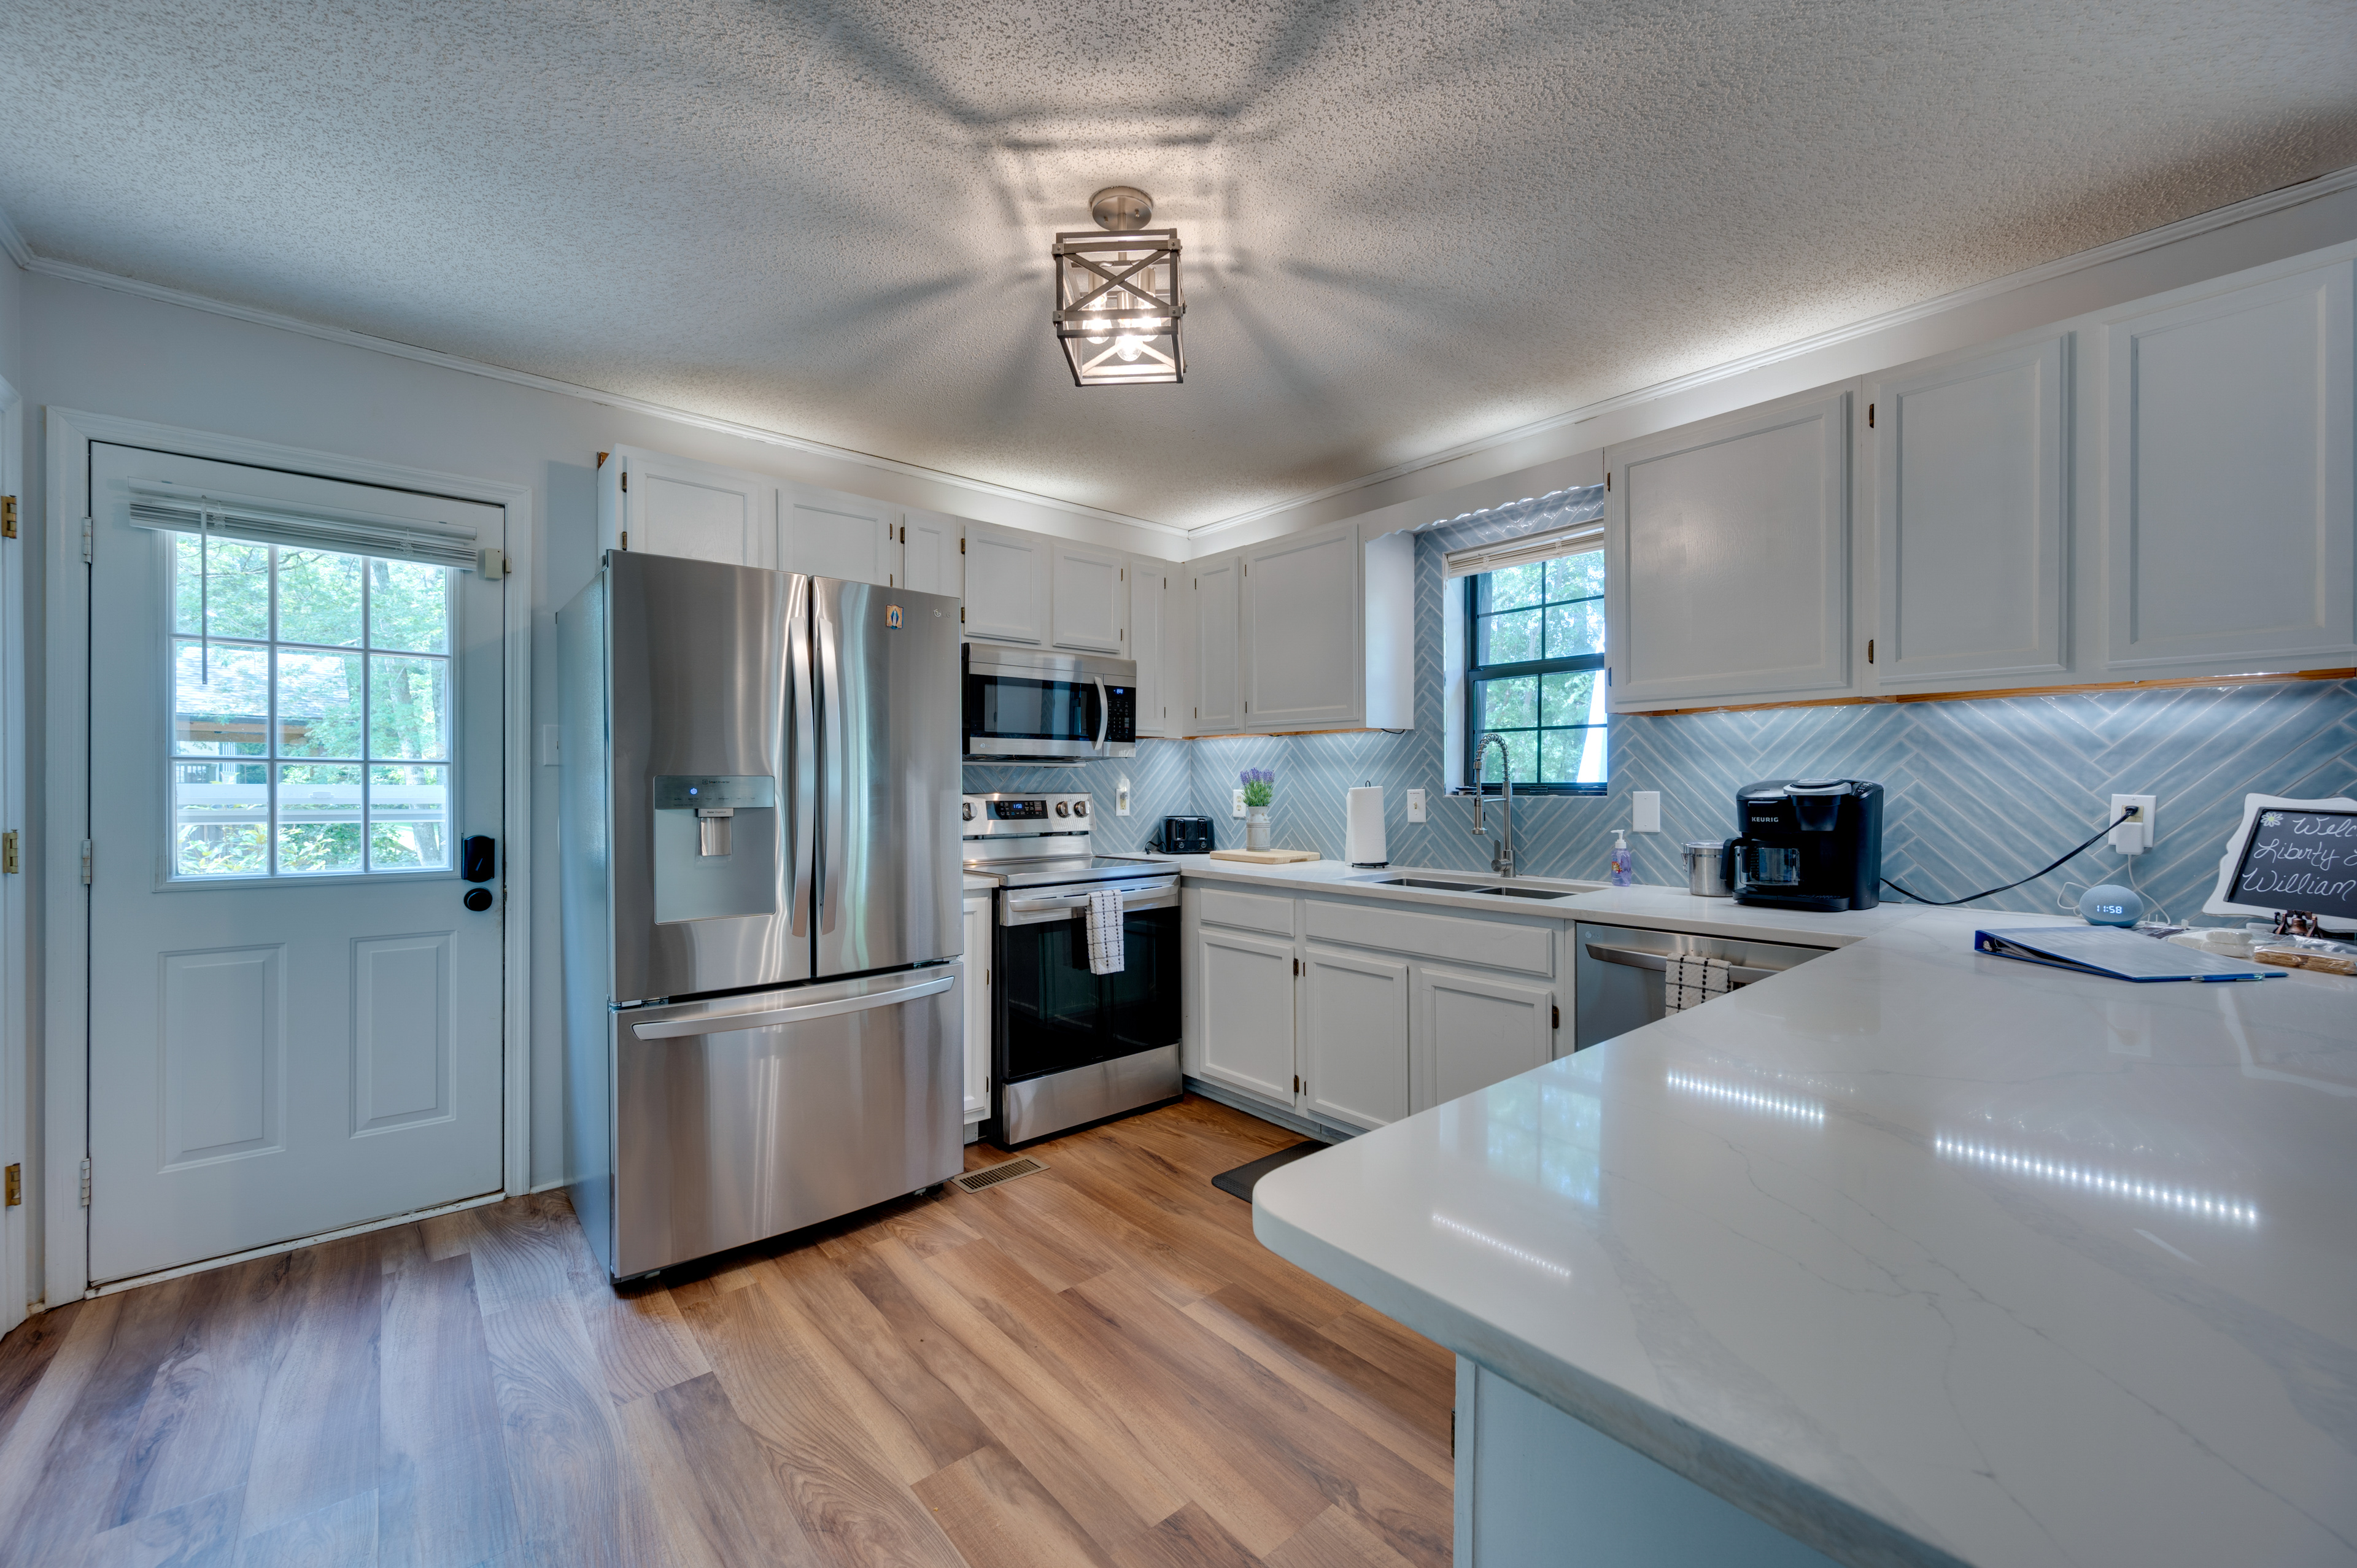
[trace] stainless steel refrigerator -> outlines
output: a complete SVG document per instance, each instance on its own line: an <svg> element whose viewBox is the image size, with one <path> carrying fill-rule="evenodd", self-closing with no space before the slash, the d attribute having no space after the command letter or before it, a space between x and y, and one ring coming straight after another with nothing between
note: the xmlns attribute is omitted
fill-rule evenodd
<svg viewBox="0 0 2357 1568"><path fill-rule="evenodd" d="M626 1278L835 1217L939 1182L961 1169L963 1085L958 601L932 595L698 561L613 551L592 583L559 615L564 969L566 991L568 1178L580 1222L611 1277Z"/></svg>

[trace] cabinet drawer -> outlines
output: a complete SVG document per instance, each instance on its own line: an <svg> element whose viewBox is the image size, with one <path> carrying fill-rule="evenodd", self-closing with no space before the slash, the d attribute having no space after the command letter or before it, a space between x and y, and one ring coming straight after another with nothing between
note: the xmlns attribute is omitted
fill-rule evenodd
<svg viewBox="0 0 2357 1568"><path fill-rule="evenodd" d="M1289 938L1294 934L1294 899L1206 886L1200 892L1200 918L1204 922L1264 932Z"/></svg>
<svg viewBox="0 0 2357 1568"><path fill-rule="evenodd" d="M1308 905L1306 930L1308 937L1551 977L1553 972L1556 928L1441 915L1354 902L1311 900Z"/></svg>

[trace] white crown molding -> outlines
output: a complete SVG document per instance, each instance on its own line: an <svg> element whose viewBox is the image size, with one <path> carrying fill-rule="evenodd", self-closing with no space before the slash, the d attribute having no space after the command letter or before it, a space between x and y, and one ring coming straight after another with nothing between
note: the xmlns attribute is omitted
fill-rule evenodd
<svg viewBox="0 0 2357 1568"><path fill-rule="evenodd" d="M1764 367L2137 254L2357 188L2357 166L2352 166L2103 245L1906 306L1897 308L1420 456L1379 471L1187 530L1191 538L1249 524L1477 454L1578 424L1607 413L1684 392Z"/></svg>
<svg viewBox="0 0 2357 1568"><path fill-rule="evenodd" d="M35 265L36 258L22 235L4 210L0 210L0 247L18 268L29 270Z"/></svg>
<svg viewBox="0 0 2357 1568"><path fill-rule="evenodd" d="M1184 528L861 452L626 395L586 387L344 328L329 327L264 309L234 304L79 264L42 258L27 250L14 227L0 213L0 243L28 271L497 381L582 400L824 459L938 483L1074 516L1183 539Z"/></svg>

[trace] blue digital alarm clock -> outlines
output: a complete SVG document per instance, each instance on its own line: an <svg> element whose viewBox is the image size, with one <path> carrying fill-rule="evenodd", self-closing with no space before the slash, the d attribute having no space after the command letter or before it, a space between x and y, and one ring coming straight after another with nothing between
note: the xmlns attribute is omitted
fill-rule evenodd
<svg viewBox="0 0 2357 1568"><path fill-rule="evenodd" d="M2115 885L2100 885L2088 889L2078 901L2078 911L2091 924L2133 928L2140 919L2144 912L2145 901L2134 889Z"/></svg>

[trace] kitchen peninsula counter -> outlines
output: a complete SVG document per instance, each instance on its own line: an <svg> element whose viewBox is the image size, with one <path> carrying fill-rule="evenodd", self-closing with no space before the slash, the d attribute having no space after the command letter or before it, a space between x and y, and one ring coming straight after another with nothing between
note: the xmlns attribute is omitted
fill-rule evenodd
<svg viewBox="0 0 2357 1568"><path fill-rule="evenodd" d="M2357 1563L2357 981L2299 972L2255 983L2133 985L1975 953L1975 926L2040 924L2040 918L1884 908L1846 930L1796 918L1847 945L1816 961L1339 1145L1265 1177L1255 1193L1255 1233L1277 1252L1464 1357L1459 1391L1491 1389L1502 1431L1558 1436L1493 1454L1480 1509L1460 1440L1459 1567L1513 1560L1517 1527L1587 1530L1598 1550L1563 1561L2154 1565ZM1739 924L1781 915L1643 887L1584 894L1536 910L1694 930L1697 904Z"/></svg>

